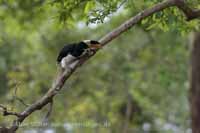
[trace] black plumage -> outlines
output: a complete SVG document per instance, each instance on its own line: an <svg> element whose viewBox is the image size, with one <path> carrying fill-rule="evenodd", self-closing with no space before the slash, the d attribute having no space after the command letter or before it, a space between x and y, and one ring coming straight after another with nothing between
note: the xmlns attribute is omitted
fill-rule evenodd
<svg viewBox="0 0 200 133"><path fill-rule="evenodd" d="M78 42L80 43L75 43L66 45L62 48L57 58L57 62L60 63L64 57L65 57L70 54L71 55L78 58L79 57L83 54L85 49L89 48L87 44L83 42Z"/></svg>

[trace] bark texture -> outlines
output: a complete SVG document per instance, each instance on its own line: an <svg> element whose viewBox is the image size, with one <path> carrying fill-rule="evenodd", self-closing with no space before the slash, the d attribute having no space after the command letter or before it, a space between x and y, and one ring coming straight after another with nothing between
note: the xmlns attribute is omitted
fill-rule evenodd
<svg viewBox="0 0 200 133"><path fill-rule="evenodd" d="M195 34L193 45L191 56L191 75L190 92L190 101L191 109L192 129L192 133L200 133L200 32L196 33Z"/></svg>

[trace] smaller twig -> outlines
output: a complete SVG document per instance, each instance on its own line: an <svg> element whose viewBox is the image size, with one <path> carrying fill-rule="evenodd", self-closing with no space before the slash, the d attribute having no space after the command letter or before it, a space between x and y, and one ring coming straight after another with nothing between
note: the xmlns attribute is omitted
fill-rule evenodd
<svg viewBox="0 0 200 133"><path fill-rule="evenodd" d="M122 6L128 1L126 0L125 0L121 2L117 8L118 9L122 7L120 6Z"/></svg>
<svg viewBox="0 0 200 133"><path fill-rule="evenodd" d="M53 98L49 104L48 112L47 113L44 118L43 117L42 123L47 123L50 116L52 112L53 106Z"/></svg>
<svg viewBox="0 0 200 133"><path fill-rule="evenodd" d="M3 112L3 116L13 115L19 117L21 117L21 114L20 113L8 111L8 109L4 106L0 104L0 107Z"/></svg>
<svg viewBox="0 0 200 133"><path fill-rule="evenodd" d="M24 100L18 97L15 97L16 100L20 102L20 103L26 107L28 107L30 105L26 103L25 104Z"/></svg>
<svg viewBox="0 0 200 133"><path fill-rule="evenodd" d="M14 96L13 95L14 99L15 100L16 100L20 102L20 103L26 107L30 106L22 99L17 96L18 84L15 85Z"/></svg>

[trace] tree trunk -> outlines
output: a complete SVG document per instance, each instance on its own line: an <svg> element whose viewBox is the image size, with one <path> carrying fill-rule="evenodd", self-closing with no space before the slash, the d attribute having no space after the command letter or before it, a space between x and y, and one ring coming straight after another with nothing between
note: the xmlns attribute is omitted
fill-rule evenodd
<svg viewBox="0 0 200 133"><path fill-rule="evenodd" d="M191 109L192 129L192 133L200 133L200 32L196 33L194 38L192 50L191 57L191 73L190 90L190 95L189 97Z"/></svg>
<svg viewBox="0 0 200 133"><path fill-rule="evenodd" d="M11 131L11 130L5 127L0 127L0 133L15 133L15 131Z"/></svg>

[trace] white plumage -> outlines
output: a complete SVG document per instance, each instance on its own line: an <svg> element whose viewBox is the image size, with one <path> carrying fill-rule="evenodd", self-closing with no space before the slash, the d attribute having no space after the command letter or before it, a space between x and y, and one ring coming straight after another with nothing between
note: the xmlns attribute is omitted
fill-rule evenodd
<svg viewBox="0 0 200 133"><path fill-rule="evenodd" d="M61 67L64 68L70 68L70 69L74 67L78 62L77 58L75 57L70 54L68 55L61 60Z"/></svg>

